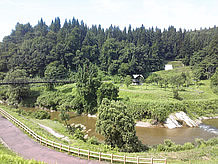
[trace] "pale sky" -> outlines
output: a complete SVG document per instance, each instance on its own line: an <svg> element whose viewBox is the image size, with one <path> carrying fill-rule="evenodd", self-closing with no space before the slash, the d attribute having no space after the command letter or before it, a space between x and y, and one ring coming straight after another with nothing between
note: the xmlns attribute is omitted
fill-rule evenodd
<svg viewBox="0 0 218 164"><path fill-rule="evenodd" d="M82 20L90 27L94 24L101 24L103 28L107 28L112 24L118 26L122 29L126 26L127 27L131 24L133 28L139 27L143 24L146 28L153 27L157 27L162 29L167 28L171 25L177 28L188 29L196 29L218 26L218 0L0 0L0 41L2 41L3 37L9 35L17 23L18 22L24 24L29 23L34 27L42 17L48 26L55 17L60 17L62 25L65 19L71 19L74 17L80 21Z"/></svg>

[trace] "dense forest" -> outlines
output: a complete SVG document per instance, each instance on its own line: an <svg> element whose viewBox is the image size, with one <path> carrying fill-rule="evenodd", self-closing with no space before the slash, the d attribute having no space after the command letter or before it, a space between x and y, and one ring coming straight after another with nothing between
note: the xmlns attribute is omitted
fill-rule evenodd
<svg viewBox="0 0 218 164"><path fill-rule="evenodd" d="M29 23L25 24L18 23L9 36L4 37L3 41L0 45L0 78L3 79L7 71L18 69L25 69L30 77L43 77L47 75L50 78L49 73L54 72L58 73L60 79L66 78L73 72L77 72L79 66L86 64L87 66L91 63L96 65L103 73L110 75L119 75L123 76L135 74L142 74L146 77L149 73L163 69L166 61L173 60L181 60L186 65L192 66L196 76L200 79L208 79L215 73L218 63L218 27L191 31L176 28L171 26L167 29L162 30L158 28L152 28L147 29L143 26L134 29L130 26L122 30L116 26L111 26L106 29L101 28L101 25L89 27L82 21L80 22L74 18L71 20L65 20L62 27L58 17L53 20L49 26L41 19L36 26L32 27Z"/></svg>

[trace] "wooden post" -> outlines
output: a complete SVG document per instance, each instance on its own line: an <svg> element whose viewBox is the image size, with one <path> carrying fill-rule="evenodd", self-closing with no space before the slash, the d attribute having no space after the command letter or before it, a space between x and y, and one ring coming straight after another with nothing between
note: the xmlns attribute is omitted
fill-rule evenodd
<svg viewBox="0 0 218 164"><path fill-rule="evenodd" d="M126 155L124 155L124 164L126 163Z"/></svg>
<svg viewBox="0 0 218 164"><path fill-rule="evenodd" d="M60 151L62 151L62 144L60 144Z"/></svg>
<svg viewBox="0 0 218 164"><path fill-rule="evenodd" d="M47 137L46 139L46 147L47 145Z"/></svg>
<svg viewBox="0 0 218 164"><path fill-rule="evenodd" d="M167 164L167 158L165 158L165 164Z"/></svg>
<svg viewBox="0 0 218 164"><path fill-rule="evenodd" d="M139 157L137 155L137 164L139 164Z"/></svg>
<svg viewBox="0 0 218 164"><path fill-rule="evenodd" d="M41 140L41 136L39 139L40 139L40 144L42 144Z"/></svg>
<svg viewBox="0 0 218 164"><path fill-rule="evenodd" d="M68 153L70 153L70 144L68 147Z"/></svg>
<svg viewBox="0 0 218 164"><path fill-rule="evenodd" d="M53 147L55 150L54 141L53 143Z"/></svg>
<svg viewBox="0 0 218 164"><path fill-rule="evenodd" d="M99 163L101 160L101 152L99 152Z"/></svg>
<svg viewBox="0 0 218 164"><path fill-rule="evenodd" d="M151 158L151 164L153 164L153 158Z"/></svg>
<svg viewBox="0 0 218 164"><path fill-rule="evenodd" d="M78 148L78 156L80 156L80 148Z"/></svg>
<svg viewBox="0 0 218 164"><path fill-rule="evenodd" d="M113 154L111 154L111 163L113 163Z"/></svg>
<svg viewBox="0 0 218 164"><path fill-rule="evenodd" d="M90 158L90 150L88 150L88 161Z"/></svg>

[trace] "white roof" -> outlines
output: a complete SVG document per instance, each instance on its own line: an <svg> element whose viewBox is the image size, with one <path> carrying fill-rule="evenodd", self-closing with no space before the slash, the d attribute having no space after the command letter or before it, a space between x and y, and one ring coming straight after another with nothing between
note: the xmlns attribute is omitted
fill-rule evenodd
<svg viewBox="0 0 218 164"><path fill-rule="evenodd" d="M173 68L174 67L170 64L166 64L168 65L165 65L165 70L172 70Z"/></svg>
<svg viewBox="0 0 218 164"><path fill-rule="evenodd" d="M137 74L133 75L133 77L134 79L138 77L144 77L140 74Z"/></svg>

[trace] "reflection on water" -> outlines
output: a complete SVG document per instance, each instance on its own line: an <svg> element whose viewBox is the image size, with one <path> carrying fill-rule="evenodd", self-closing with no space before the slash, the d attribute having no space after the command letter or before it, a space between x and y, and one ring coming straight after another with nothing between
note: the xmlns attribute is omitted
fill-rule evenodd
<svg viewBox="0 0 218 164"><path fill-rule="evenodd" d="M195 138L199 138L208 139L213 137L216 136L215 134L207 132L199 128L177 128L173 129L161 128L150 128L136 127L137 136L138 136L141 141L145 144L153 145L161 143L166 139L170 139L174 142L178 144L182 144L186 142L194 142Z"/></svg>
<svg viewBox="0 0 218 164"><path fill-rule="evenodd" d="M202 128L178 128L174 129L160 128L152 128L136 127L136 133L139 138L144 144L153 145L161 143L166 139L170 139L174 142L178 144L182 144L186 142L194 142L195 138L202 138L206 140L213 137L218 136L218 135L205 130ZM103 136L102 136L95 132L95 128L96 118L85 116L87 115L80 115L78 116L72 113L70 113L71 119L70 118L70 123L81 124L85 125L87 130L91 129L88 133L89 136L96 136L99 140L103 140ZM52 112L51 114L51 118L54 119L58 119L59 112ZM216 124L218 120L218 119L216 119Z"/></svg>

